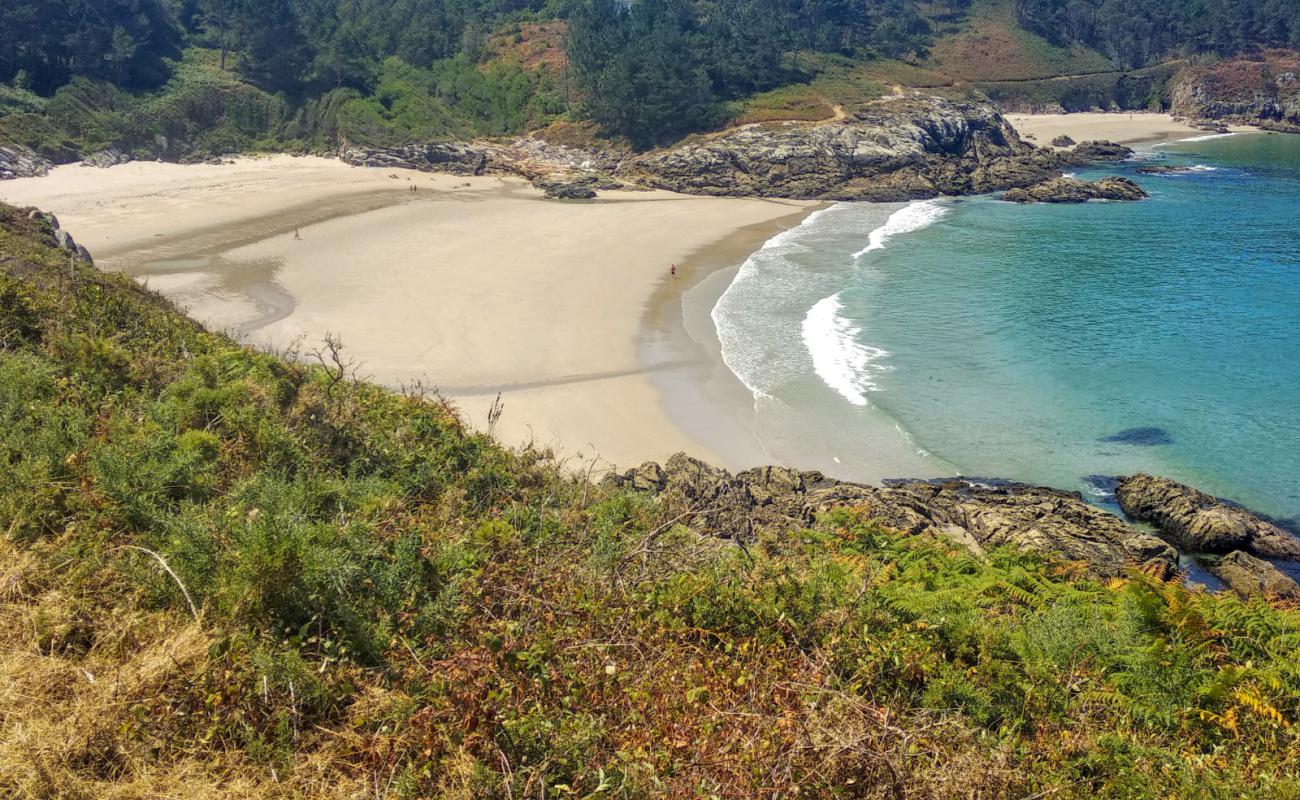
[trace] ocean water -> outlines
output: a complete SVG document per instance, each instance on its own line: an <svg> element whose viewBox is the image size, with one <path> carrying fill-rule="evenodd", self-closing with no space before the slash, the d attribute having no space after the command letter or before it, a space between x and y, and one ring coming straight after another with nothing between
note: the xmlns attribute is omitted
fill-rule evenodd
<svg viewBox="0 0 1300 800"><path fill-rule="evenodd" d="M1018 206L983 197L900 204L840 204L820 212L773 240L745 263L711 312L726 363L754 395L757 435L773 458L860 480L959 474L1006 478L1075 489L1106 503L1108 477L1143 469L1178 479L1280 519L1300 520L1300 136L1251 134L1180 142L1140 153L1139 160L1080 175L1119 174L1134 178L1153 195L1146 203ZM1193 168L1187 175L1139 175L1136 169L1152 162Z"/></svg>

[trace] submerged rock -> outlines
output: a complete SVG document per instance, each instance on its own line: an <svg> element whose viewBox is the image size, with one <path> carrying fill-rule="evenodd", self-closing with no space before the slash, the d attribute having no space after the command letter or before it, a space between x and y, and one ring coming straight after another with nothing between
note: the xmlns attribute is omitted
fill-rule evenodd
<svg viewBox="0 0 1300 800"><path fill-rule="evenodd" d="M1116 494L1125 513L1136 519L1154 524L1166 539L1179 547L1194 553L1228 553L1237 549L1261 558L1300 559L1300 539L1277 526L1243 509L1223 502L1207 494L1171 480L1140 474L1119 478Z"/></svg>
<svg viewBox="0 0 1300 800"><path fill-rule="evenodd" d="M1107 177L1094 182L1082 181L1074 178L1060 177L1043 182L1026 189L1020 188L1009 190L1001 196L1004 201L1024 204L1033 203L1081 203L1093 200L1135 201L1147 198L1147 193L1133 181L1118 177Z"/></svg>
<svg viewBox="0 0 1300 800"><path fill-rule="evenodd" d="M1287 599L1300 599L1300 584L1271 564L1240 551L1233 551L1218 561L1208 565L1209 571L1231 589L1243 596L1262 595Z"/></svg>
<svg viewBox="0 0 1300 800"><path fill-rule="evenodd" d="M782 467L765 467L734 474L679 453L662 466L652 463L604 479L610 484L656 494L686 524L702 533L744 539L761 532L785 532L809 526L820 513L842 506L864 507L884 525L909 533L941 536L980 554L988 547L1009 546L1085 563L1094 574L1110 577L1122 574L1127 567L1139 567L1166 578L1176 573L1177 553L1170 545L1085 502L1079 494L1013 484L994 486L958 480L875 487L830 480L818 472L804 472Z"/></svg>
<svg viewBox="0 0 1300 800"><path fill-rule="evenodd" d="M1191 167L1183 166L1157 165L1139 167L1136 172L1140 174L1155 175L1184 174L1195 172Z"/></svg>
<svg viewBox="0 0 1300 800"><path fill-rule="evenodd" d="M1117 443L1143 447L1168 445L1174 443L1166 429L1155 427L1136 427L1124 430L1112 435L1100 438L1099 441L1106 443Z"/></svg>

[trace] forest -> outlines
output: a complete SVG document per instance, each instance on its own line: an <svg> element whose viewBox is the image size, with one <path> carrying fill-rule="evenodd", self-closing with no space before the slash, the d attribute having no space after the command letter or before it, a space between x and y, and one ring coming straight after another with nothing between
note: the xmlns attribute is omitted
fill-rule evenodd
<svg viewBox="0 0 1300 800"><path fill-rule="evenodd" d="M0 123L0 137L41 148L62 135L83 147L111 143L137 147L161 137L201 154L235 146L316 146L342 138L382 144L434 138L516 134L561 118L596 121L605 131L645 148L721 124L725 102L808 79L817 58L922 60L940 28L962 18L972 0L458 0L11 0L0 6L0 115L62 112L64 118ZM1106 54L1121 69L1140 67L1171 56L1204 53L1228 55L1260 46L1300 45L1300 7L1290 0L1014 0L1018 24L1058 44L1081 44ZM561 58L544 69L526 69L501 53L522 40L524 26L555 23L553 50ZM58 135L38 131L52 123Z"/></svg>

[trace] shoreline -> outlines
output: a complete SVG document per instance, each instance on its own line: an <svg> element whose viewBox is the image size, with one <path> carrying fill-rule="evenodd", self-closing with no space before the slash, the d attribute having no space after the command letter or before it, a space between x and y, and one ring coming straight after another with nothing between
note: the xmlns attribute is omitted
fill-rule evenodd
<svg viewBox="0 0 1300 800"><path fill-rule="evenodd" d="M723 457L717 463L733 470L782 462L771 454L755 429L757 414L751 392L722 359L716 325L708 318L706 328L697 320L693 325L684 306L689 295L702 292L711 309L728 289L742 263L774 237L806 220L807 212L791 225L770 227L767 238L753 240L752 245L720 260L719 256L727 252L721 243L698 254L700 274L693 274L680 286L669 285L647 313L644 349L649 349L648 362L662 349L706 357L707 363L691 363L690 371L655 374L667 412L683 430ZM1232 126L1228 134L1215 134L1174 122L1169 115L1069 114L1061 115L1010 115L1032 124L1071 125L1081 121L1095 135L1082 138L1106 138L1132 146L1140 152L1183 141L1262 132L1256 127ZM887 414L904 440L913 441L914 435ZM951 478L961 476L960 464L954 466ZM835 475L846 480L860 479L851 475ZM833 202L818 207L831 208Z"/></svg>
<svg viewBox="0 0 1300 800"><path fill-rule="evenodd" d="M1054 149L1050 142L1058 136L1066 135L1078 142L1093 140L1108 140L1123 145L1152 145L1216 134L1193 126L1166 113L1146 112L1079 112L1047 114L1004 114L1006 118L1022 137L1042 147ZM1258 132L1259 128L1252 126L1232 125L1226 126L1231 133Z"/></svg>
<svg viewBox="0 0 1300 800"><path fill-rule="evenodd" d="M186 166L143 162L99 170L72 165L55 170L50 176L6 182L0 193L7 201L47 209L110 270L126 271L215 330L226 330L253 346L283 350L300 340L306 353L328 333L339 334L362 375L393 387L439 388L472 427L484 430L499 392L505 411L494 431L507 445L552 448L561 459L597 459L626 468L680 451L717 461L716 453L680 429L663 406L654 376L693 367L670 360L642 363L639 350L647 310L673 289L667 267L698 263L698 255L720 240L740 249L762 246L764 224L806 215L816 204L802 201L700 197L657 191L613 191L590 203L547 200L520 178L450 176L402 170L353 167L331 159L276 157L238 160L234 165Z"/></svg>

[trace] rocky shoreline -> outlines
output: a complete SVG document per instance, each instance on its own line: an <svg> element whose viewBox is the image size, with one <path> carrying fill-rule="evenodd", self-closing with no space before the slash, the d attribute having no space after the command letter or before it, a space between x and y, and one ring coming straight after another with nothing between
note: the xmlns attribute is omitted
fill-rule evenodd
<svg viewBox="0 0 1300 800"><path fill-rule="evenodd" d="M761 534L784 534L810 526L818 515L841 506L860 510L887 527L911 535L928 535L954 542L982 558L990 548L1008 546L1079 564L1095 577L1114 578L1136 570L1166 581L1180 578L1180 557L1196 558L1228 587L1240 594L1300 598L1300 585L1264 558L1300 560L1300 540L1268 521L1176 482L1144 475L1119 478L1121 504L1132 520L1154 524L1151 533L1086 501L1077 493L1015 483L994 484L958 478L940 481L903 481L880 487L832 480L820 473L781 467L762 467L734 474L679 453L662 465L652 462L604 479L605 484L654 495L673 518L702 534L747 541Z"/></svg>
<svg viewBox="0 0 1300 800"><path fill-rule="evenodd" d="M356 166L409 169L465 175L501 174L527 178L553 198L588 199L604 188L653 188L698 195L828 200L897 201L982 193L1033 186L1060 176L1063 168L1128 158L1132 150L1109 142L1085 142L1066 152L1040 148L1022 140L1006 119L991 105L915 95L879 100L834 120L814 123L800 122L756 123L710 135L692 137L672 147L638 154L627 151L583 149L528 138L505 144L490 142L448 142L398 148L343 147L338 157Z"/></svg>

